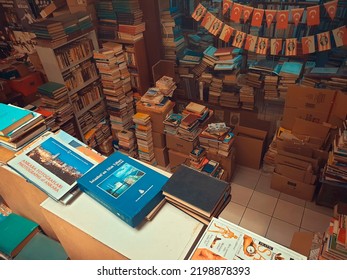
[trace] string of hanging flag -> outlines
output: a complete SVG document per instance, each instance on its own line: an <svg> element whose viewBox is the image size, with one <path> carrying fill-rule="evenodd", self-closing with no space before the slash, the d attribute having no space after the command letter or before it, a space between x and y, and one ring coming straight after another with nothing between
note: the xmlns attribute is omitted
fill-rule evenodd
<svg viewBox="0 0 347 280"><path fill-rule="evenodd" d="M298 38L268 38L252 35L238 30L224 23L210 12L206 7L199 3L192 14L192 18L197 21L201 21L201 25L210 33L227 43L230 42L233 35L232 46L261 54L267 54L269 48L271 55L278 55L282 53L286 56L294 56L298 55ZM263 24L264 14L267 28L276 20L276 29L287 29L288 25L289 13L291 13L293 22L297 26L301 19L305 8L286 10L269 10L259 9L239 4L229 0L223 0L223 8L222 12L224 16L230 10L230 19L235 22L240 22L242 14L244 23L250 21L251 25L259 27ZM330 50L332 45L330 33L332 33L336 47L347 45L347 27L345 25L332 30L301 38L302 50L302 54L309 54L318 51L323 51ZM320 25L320 5L307 7L307 26ZM335 18L338 0L334 0L323 4L332 21ZM317 50L316 47L315 40L317 40Z"/></svg>

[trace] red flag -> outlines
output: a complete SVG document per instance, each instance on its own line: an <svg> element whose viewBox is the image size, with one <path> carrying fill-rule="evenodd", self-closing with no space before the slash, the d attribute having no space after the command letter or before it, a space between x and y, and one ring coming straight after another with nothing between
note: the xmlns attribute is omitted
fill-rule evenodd
<svg viewBox="0 0 347 280"><path fill-rule="evenodd" d="M225 42L229 42L230 39L233 33L233 29L234 30L231 26L225 25L224 25L220 35L219 38L220 39L224 41Z"/></svg>
<svg viewBox="0 0 347 280"><path fill-rule="evenodd" d="M336 14L337 8L338 0L334 0L336 1L332 1L325 3L324 4L326 10L332 21L333 20L334 20Z"/></svg>
<svg viewBox="0 0 347 280"><path fill-rule="evenodd" d="M249 51L254 52L255 50L255 49L257 38L258 37L250 34L247 34L246 41L244 49L245 49Z"/></svg>
<svg viewBox="0 0 347 280"><path fill-rule="evenodd" d="M277 14L276 18L277 22L276 28L279 29L287 29L288 25L288 23L289 11L287 10L280 10L282 11L278 11Z"/></svg>
<svg viewBox="0 0 347 280"><path fill-rule="evenodd" d="M292 9L291 12L292 18L295 25L296 26L297 26L301 19L304 9L305 8L300 8L296 9Z"/></svg>
<svg viewBox="0 0 347 280"><path fill-rule="evenodd" d="M209 12L207 12L204 18L201 23L201 27L202 26L208 30L211 26L216 17L214 15Z"/></svg>
<svg viewBox="0 0 347 280"><path fill-rule="evenodd" d="M234 3L230 14L230 19L235 22L240 22L240 20L242 9L242 5L238 4L239 3Z"/></svg>
<svg viewBox="0 0 347 280"><path fill-rule="evenodd" d="M308 26L319 25L320 23L320 6L318 5L315 6L307 7L307 24Z"/></svg>
<svg viewBox="0 0 347 280"><path fill-rule="evenodd" d="M268 41L269 39L268 38L258 37L258 40L256 53L265 55L267 53Z"/></svg>
<svg viewBox="0 0 347 280"><path fill-rule="evenodd" d="M297 39L295 38L289 38L291 39L286 39L286 44L285 55L288 56L296 56L297 54Z"/></svg>
<svg viewBox="0 0 347 280"><path fill-rule="evenodd" d="M223 23L223 22L216 17L212 24L211 25L208 31L212 34L216 36L218 33L219 35L220 30L222 29Z"/></svg>
<svg viewBox="0 0 347 280"><path fill-rule="evenodd" d="M262 24L262 21L264 13L264 10L262 9L254 9L252 19L251 25L254 26L258 26L259 28Z"/></svg>
<svg viewBox="0 0 347 280"><path fill-rule="evenodd" d="M329 50L331 49L330 34L328 30L327 32L325 32L317 34L318 47L318 51L324 51Z"/></svg>
<svg viewBox="0 0 347 280"><path fill-rule="evenodd" d="M222 14L225 15L231 7L232 3L232 1L230 0L223 0L223 9Z"/></svg>
<svg viewBox="0 0 347 280"><path fill-rule="evenodd" d="M337 48L338 47L344 46L347 45L347 28L346 26L342 26L342 27L337 28L333 30L332 31Z"/></svg>
<svg viewBox="0 0 347 280"><path fill-rule="evenodd" d="M245 6L243 6L243 15L244 23L246 23L250 17L254 9L253 7Z"/></svg>
<svg viewBox="0 0 347 280"><path fill-rule="evenodd" d="M303 54L315 53L315 45L314 36L309 36L307 37L302 37L302 50Z"/></svg>
<svg viewBox="0 0 347 280"><path fill-rule="evenodd" d="M279 54L282 49L282 39L271 39L270 45L271 44L270 50L270 54L273 55L279 55Z"/></svg>
<svg viewBox="0 0 347 280"><path fill-rule="evenodd" d="M273 10L265 10L265 16L268 29L271 25L271 24L273 21L276 15L277 11Z"/></svg>
<svg viewBox="0 0 347 280"><path fill-rule="evenodd" d="M246 33L239 31L237 31L234 38L232 45L235 47L240 48L242 48L243 44L246 34Z"/></svg>
<svg viewBox="0 0 347 280"><path fill-rule="evenodd" d="M200 21L201 19L205 14L207 10L204 6L199 3L195 10L194 11L192 15L192 18L196 20L196 21Z"/></svg>

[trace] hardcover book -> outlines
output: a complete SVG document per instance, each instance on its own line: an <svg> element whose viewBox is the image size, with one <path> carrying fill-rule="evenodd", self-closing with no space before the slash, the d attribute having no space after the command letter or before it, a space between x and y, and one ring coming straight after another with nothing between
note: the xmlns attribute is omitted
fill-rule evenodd
<svg viewBox="0 0 347 280"><path fill-rule="evenodd" d="M143 164L119 152L115 152L101 163L81 177L77 182L80 189L85 192L132 227L138 227L145 218L157 205L163 199L162 190L163 185L167 182L168 178Z"/></svg>

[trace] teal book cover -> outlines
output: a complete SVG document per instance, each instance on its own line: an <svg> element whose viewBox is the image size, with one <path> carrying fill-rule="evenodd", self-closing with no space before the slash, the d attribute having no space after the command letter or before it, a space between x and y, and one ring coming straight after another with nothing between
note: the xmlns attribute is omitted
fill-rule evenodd
<svg viewBox="0 0 347 280"><path fill-rule="evenodd" d="M295 75L299 76L301 72L303 65L302 63L298 62L284 62L284 63L281 69L281 73L286 73Z"/></svg>
<svg viewBox="0 0 347 280"><path fill-rule="evenodd" d="M156 171L120 152L115 152L94 168L89 171L77 181L79 188L97 201L132 227L137 227L163 198L162 191L163 186L169 178Z"/></svg>

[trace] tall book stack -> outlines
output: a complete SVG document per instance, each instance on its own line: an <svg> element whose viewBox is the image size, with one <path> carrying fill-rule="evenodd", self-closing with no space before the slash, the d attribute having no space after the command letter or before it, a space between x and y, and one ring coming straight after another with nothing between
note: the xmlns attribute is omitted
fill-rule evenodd
<svg viewBox="0 0 347 280"><path fill-rule="evenodd" d="M137 25L143 22L143 13L141 9L140 8L139 0L112 0L112 2L116 12L118 24L133 25Z"/></svg>
<svg viewBox="0 0 347 280"><path fill-rule="evenodd" d="M268 75L266 75L264 79L264 99L267 100L277 100L279 96L278 85L279 81L279 77L275 75L274 76Z"/></svg>
<svg viewBox="0 0 347 280"><path fill-rule="evenodd" d="M215 77L213 77L212 82L210 85L209 89L208 102L212 104L219 104L221 93L223 86L223 80L219 78Z"/></svg>
<svg viewBox="0 0 347 280"><path fill-rule="evenodd" d="M138 158L137 149L137 144L136 140L135 133L134 131L129 129L129 130L114 131L116 135L115 135L118 140L118 147L119 151L130 156L134 158Z"/></svg>
<svg viewBox="0 0 347 280"><path fill-rule="evenodd" d="M98 20L98 35L100 39L105 40L112 40L117 38L117 18L116 13L113 2L112 1L104 0L100 0L96 2L96 8Z"/></svg>
<svg viewBox="0 0 347 280"><path fill-rule="evenodd" d="M301 74L303 67L303 63L301 62L284 62L281 69L279 73L280 79L278 88L280 93L280 97L281 99L285 99L288 89L288 85L292 84L296 84L301 75Z"/></svg>
<svg viewBox="0 0 347 280"><path fill-rule="evenodd" d="M154 148L153 144L152 131L152 126L150 116L147 114L141 113L137 113L133 116L133 120L135 124L135 133L137 140L138 151L139 159L150 164L154 165L155 163Z"/></svg>
<svg viewBox="0 0 347 280"><path fill-rule="evenodd" d="M74 115L72 106L69 99L67 87L65 85L53 82L48 82L38 87L38 92L40 95L40 99L41 103L40 107L44 110L52 112L55 116L55 120L56 128L61 129L72 135L75 135L75 131L73 123L73 119Z"/></svg>
<svg viewBox="0 0 347 280"><path fill-rule="evenodd" d="M240 101L242 105L241 106L242 109L250 110L254 110L254 91L253 87L247 86L242 86L240 89Z"/></svg>
<svg viewBox="0 0 347 280"><path fill-rule="evenodd" d="M232 84L225 84L224 82L219 102L220 105L226 107L234 108L236 109L240 107L240 96L239 91L240 87L237 86Z"/></svg>

